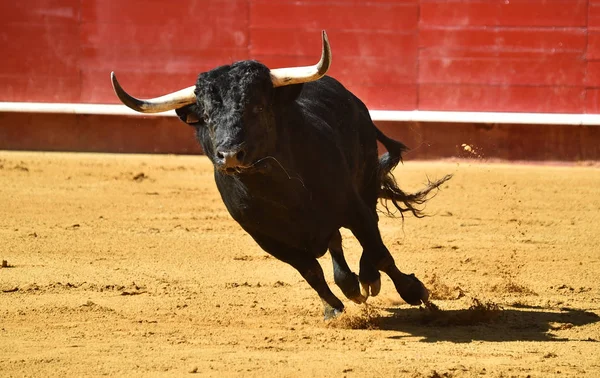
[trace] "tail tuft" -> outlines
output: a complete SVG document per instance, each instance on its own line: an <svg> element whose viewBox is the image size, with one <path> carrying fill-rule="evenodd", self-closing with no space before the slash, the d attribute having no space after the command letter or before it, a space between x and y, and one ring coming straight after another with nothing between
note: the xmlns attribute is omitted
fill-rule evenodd
<svg viewBox="0 0 600 378"><path fill-rule="evenodd" d="M388 205L389 200L400 213L402 217L404 212L411 212L415 217L420 218L425 216L420 206L434 196L429 194L435 189L439 189L440 185L452 178L452 174L447 175L440 179L434 181L428 180L428 184L422 189L414 193L406 193L399 188L395 178L391 172L402 159L402 153L408 149L405 145L384 135L382 132L377 129L377 138L386 148L388 152L382 155L379 160L379 168L380 188L379 198L383 200L382 205L386 208L388 215L393 215L393 212Z"/></svg>
<svg viewBox="0 0 600 378"><path fill-rule="evenodd" d="M452 178L452 174L449 174L440 179L433 181L429 180L426 186L417 192L411 193L407 193L400 189L392 173L388 171L382 178L379 198L383 200L382 203L389 215L393 214L388 205L389 200L404 218L403 212L411 212L415 217L420 218L424 217L423 210L419 207L436 195L430 195L433 190L438 189L440 185Z"/></svg>

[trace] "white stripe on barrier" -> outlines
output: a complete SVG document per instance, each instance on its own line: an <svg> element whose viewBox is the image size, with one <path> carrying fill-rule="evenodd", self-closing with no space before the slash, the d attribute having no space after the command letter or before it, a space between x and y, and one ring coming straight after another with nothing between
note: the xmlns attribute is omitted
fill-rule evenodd
<svg viewBox="0 0 600 378"><path fill-rule="evenodd" d="M135 111L123 105L109 104L94 104L72 103L50 103L16 102L0 102L0 112L45 113L71 114L104 115L116 115L139 116L176 116L174 111L156 114L143 114Z"/></svg>
<svg viewBox="0 0 600 378"><path fill-rule="evenodd" d="M465 112L443 111L417 111L370 110L373 121L400 121L454 123L519 124L575 125L600 126L600 114L519 113L499 112ZM109 104L54 103L0 102L0 112L50 113L67 114L110 115L144 116L149 117L164 116L173 117L177 115L173 111L157 114L142 114L134 111L123 105Z"/></svg>
<svg viewBox="0 0 600 378"><path fill-rule="evenodd" d="M600 114L582 114L526 113L492 112L465 112L443 111L388 111L370 110L371 116L374 121L403 121L426 122L453 123L513 124L571 125L600 126Z"/></svg>

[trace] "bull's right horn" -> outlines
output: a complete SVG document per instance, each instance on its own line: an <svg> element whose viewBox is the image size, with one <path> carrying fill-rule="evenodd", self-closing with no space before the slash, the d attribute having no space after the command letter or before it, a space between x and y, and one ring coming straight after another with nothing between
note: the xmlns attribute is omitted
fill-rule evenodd
<svg viewBox="0 0 600 378"><path fill-rule="evenodd" d="M294 84L304 83L317 80L326 74L331 64L332 56L330 47L326 32L322 30L322 52L320 61L316 64L311 66L281 68L270 70L271 79L274 87L284 86Z"/></svg>
<svg viewBox="0 0 600 378"><path fill-rule="evenodd" d="M123 104L138 112L145 113L158 113L180 108L190 104L195 103L196 99L195 90L195 86L191 86L187 88L159 97L150 99L138 99L133 97L123 90L118 81L114 72L111 72L111 79L114 91Z"/></svg>

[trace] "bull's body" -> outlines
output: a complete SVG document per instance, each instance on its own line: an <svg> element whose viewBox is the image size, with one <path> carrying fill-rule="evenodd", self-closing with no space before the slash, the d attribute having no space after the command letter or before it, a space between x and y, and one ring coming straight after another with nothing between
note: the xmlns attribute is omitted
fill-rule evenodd
<svg viewBox="0 0 600 378"><path fill-rule="evenodd" d="M377 295L380 287L380 270L389 275L401 296L409 303L418 304L427 299L427 291L417 279L398 270L392 257L383 243L378 229L376 207L379 198L390 200L400 210L418 213L414 206L424 201L431 190L438 187L447 177L414 194L406 194L398 188L390 172L400 161L404 145L387 137L376 128L365 105L335 79L325 76L320 67L310 80L298 80L288 68L275 72L255 61L243 61L200 74L195 87L177 92L178 96L166 102L160 97L159 111L163 111L165 103L175 109L182 120L196 128L198 138L206 154L214 164L216 185L230 214L266 252L296 268L324 301L326 318L343 310L343 304L329 289L317 259L329 249L333 261L335 282L346 296L356 302L363 303L369 295ZM363 247L359 276L354 274L345 262L339 230L342 226L350 229ZM118 95L126 104L138 110L157 105L132 98L123 91L113 77L113 83ZM376 141L382 142L388 151L379 159ZM328 45L324 35L323 63ZM299 70L303 74L313 67L304 67ZM188 91L182 100L180 94Z"/></svg>
<svg viewBox="0 0 600 378"><path fill-rule="evenodd" d="M268 158L259 163L256 171L240 175L230 175L216 169L215 174L216 183L224 202L233 218L269 252L284 260L289 260L301 255L320 258L326 251L332 234L342 226L349 227L349 211L356 200L360 198L373 209L376 204L378 190L377 183L378 163L376 132L365 105L329 76L318 81L305 84L296 102L292 103L276 115L277 149L268 153ZM200 141L205 148L210 149L210 138L200 132ZM267 246L276 243L285 246L289 251L277 251Z"/></svg>

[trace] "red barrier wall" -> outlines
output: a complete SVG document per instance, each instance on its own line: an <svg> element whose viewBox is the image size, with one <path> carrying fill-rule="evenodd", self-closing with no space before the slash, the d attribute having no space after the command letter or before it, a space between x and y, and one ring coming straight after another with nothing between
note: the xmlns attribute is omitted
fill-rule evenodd
<svg viewBox="0 0 600 378"><path fill-rule="evenodd" d="M462 123L376 122L377 127L388 136L401 141L411 149L403 155L405 160L415 160L450 158L463 158L481 161L498 159L512 161L556 161L571 162L600 161L600 127L564 125L482 124ZM174 117L143 117L137 116L34 113L0 113L0 150L68 151L91 152L148 153L200 154L202 150L195 138L193 129ZM465 143L473 146L471 151L463 149Z"/></svg>
<svg viewBox="0 0 600 378"><path fill-rule="evenodd" d="M313 64L319 57L321 28L328 31L333 51L333 65L330 72L366 102L371 109L399 109L600 113L600 0L299 0L180 0L173 2L154 0L0 0L0 39L3 55L0 61L0 101L116 103L109 79L109 71L116 71L122 84L134 95L143 97L158 95L192 85L198 73L237 60L255 58L272 67Z"/></svg>

